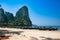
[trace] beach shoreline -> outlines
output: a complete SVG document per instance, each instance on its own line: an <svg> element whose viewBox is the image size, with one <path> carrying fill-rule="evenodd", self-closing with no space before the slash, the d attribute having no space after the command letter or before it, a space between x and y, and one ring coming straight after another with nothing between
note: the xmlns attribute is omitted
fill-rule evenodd
<svg viewBox="0 0 60 40"><path fill-rule="evenodd" d="M60 40L60 30L56 31L51 31L45 30L46 31L42 30L29 29L24 29L12 28L0 28L0 31L3 30L2 32L5 32L5 35L10 35L12 37L8 37L10 38L5 40L49 40L47 39L56 40Z"/></svg>

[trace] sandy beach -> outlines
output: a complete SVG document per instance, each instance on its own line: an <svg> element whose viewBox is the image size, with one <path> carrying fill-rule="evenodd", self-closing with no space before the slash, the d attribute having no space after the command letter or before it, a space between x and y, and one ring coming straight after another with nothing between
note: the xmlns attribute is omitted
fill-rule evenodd
<svg viewBox="0 0 60 40"><path fill-rule="evenodd" d="M38 30L30 29L22 29L10 28L0 28L0 33L1 31L5 33L6 36L10 36L9 39L3 39L6 40L60 40L60 31L51 31L45 30L47 31L42 30Z"/></svg>

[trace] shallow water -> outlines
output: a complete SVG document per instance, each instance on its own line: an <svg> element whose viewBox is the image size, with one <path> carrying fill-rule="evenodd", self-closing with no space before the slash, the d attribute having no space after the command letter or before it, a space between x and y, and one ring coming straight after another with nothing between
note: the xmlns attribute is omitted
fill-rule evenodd
<svg viewBox="0 0 60 40"><path fill-rule="evenodd" d="M50 27L54 28L58 28L58 30L60 30L60 26L40 26L40 27L44 27L49 28ZM38 27L39 26L32 26L34 29L34 27Z"/></svg>

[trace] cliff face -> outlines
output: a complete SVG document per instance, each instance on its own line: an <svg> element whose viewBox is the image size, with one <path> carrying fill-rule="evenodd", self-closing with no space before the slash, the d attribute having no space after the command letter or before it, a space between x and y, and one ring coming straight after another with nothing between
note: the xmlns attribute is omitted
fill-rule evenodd
<svg viewBox="0 0 60 40"><path fill-rule="evenodd" d="M19 25L24 25L27 26L25 25L29 26L27 25L32 25L32 23L29 17L29 15L28 8L25 6L24 6L18 10L16 14L16 23L17 21Z"/></svg>
<svg viewBox="0 0 60 40"><path fill-rule="evenodd" d="M0 9L0 26L4 25L2 26L6 25L6 21L7 23L6 19L7 21L5 14L4 15L4 11L1 7Z"/></svg>
<svg viewBox="0 0 60 40"><path fill-rule="evenodd" d="M5 12L6 18L7 16L7 19L8 23L7 21L8 25L12 25L11 26L15 24L13 24L14 18L13 14L9 12Z"/></svg>
<svg viewBox="0 0 60 40"><path fill-rule="evenodd" d="M23 7L19 9L16 13L16 14L15 18L12 13L8 12L4 12L4 11L1 7L0 10L0 25L1 25L4 26L2 25L14 26L14 25L17 26L31 26L32 24L31 19L30 21L28 9L26 6L23 6Z"/></svg>
<svg viewBox="0 0 60 40"><path fill-rule="evenodd" d="M0 10L0 22L4 22L4 11L1 7Z"/></svg>

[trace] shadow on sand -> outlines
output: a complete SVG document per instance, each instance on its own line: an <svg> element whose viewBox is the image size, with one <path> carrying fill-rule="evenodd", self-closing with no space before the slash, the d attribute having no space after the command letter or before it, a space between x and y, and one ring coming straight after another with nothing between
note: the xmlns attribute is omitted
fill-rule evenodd
<svg viewBox="0 0 60 40"><path fill-rule="evenodd" d="M9 36L4 35L7 34L15 34L19 35L23 32L25 31L12 31L4 30L0 30L0 40L10 39L8 38L12 36L9 35Z"/></svg>
<svg viewBox="0 0 60 40"><path fill-rule="evenodd" d="M0 35L9 34L15 34L19 35L23 32L25 31L12 31L4 30L0 30Z"/></svg>
<svg viewBox="0 0 60 40"><path fill-rule="evenodd" d="M31 39L29 40L38 40L38 38L30 36L32 37L30 37Z"/></svg>
<svg viewBox="0 0 60 40"><path fill-rule="evenodd" d="M57 38L57 39L46 37L41 36L39 37L44 39L41 40L60 40L60 39Z"/></svg>

